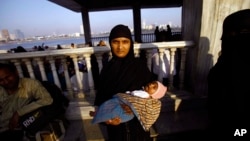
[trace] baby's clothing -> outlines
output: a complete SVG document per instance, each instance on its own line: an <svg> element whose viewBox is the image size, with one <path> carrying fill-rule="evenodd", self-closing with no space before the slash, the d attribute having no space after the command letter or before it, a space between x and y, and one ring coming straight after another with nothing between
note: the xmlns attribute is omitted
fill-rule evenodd
<svg viewBox="0 0 250 141"><path fill-rule="evenodd" d="M126 93L130 94L134 96L136 96L142 98L150 98L150 96L146 91L142 90L135 90L133 91L127 91Z"/></svg>

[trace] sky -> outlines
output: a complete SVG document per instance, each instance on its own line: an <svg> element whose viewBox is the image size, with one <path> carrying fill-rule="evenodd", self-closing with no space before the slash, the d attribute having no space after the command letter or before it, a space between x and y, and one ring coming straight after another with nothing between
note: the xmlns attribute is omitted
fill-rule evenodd
<svg viewBox="0 0 250 141"><path fill-rule="evenodd" d="M14 33L14 30L19 29L24 33L25 37L30 36L43 36L57 34L65 34L80 33L80 27L82 24L82 20L81 13L78 13L65 8L46 0L0 0L0 30L7 29L10 33ZM127 25L132 28L133 26L132 10L115 10L117 11L93 12L89 13L91 28L92 33L97 33L110 31L112 27L119 23ZM170 23L173 25L181 25L181 8L160 8L156 9L143 9L141 12L142 21L146 21L146 25L155 24L157 25Z"/></svg>

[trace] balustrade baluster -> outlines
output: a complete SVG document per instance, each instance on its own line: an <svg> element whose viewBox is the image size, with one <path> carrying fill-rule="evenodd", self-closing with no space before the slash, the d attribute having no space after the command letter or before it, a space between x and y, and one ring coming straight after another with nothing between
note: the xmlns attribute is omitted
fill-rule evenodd
<svg viewBox="0 0 250 141"><path fill-rule="evenodd" d="M47 81L48 80L45 72L44 63L41 59L42 58L34 58L35 61L37 61L37 65L38 64L41 75L43 81Z"/></svg>
<svg viewBox="0 0 250 141"><path fill-rule="evenodd" d="M61 61L63 66L64 71L64 75L66 83L67 93L68 91L68 96L71 100L73 97L73 93L70 79L69 75L68 68L66 61L66 58L65 57L61 57Z"/></svg>
<svg viewBox="0 0 250 141"><path fill-rule="evenodd" d="M165 48L161 48L160 50L159 48L159 69L160 67L158 74L159 72L158 77L158 81L163 82L163 72L164 70L162 69L166 69L164 63L164 59L163 59Z"/></svg>
<svg viewBox="0 0 250 141"><path fill-rule="evenodd" d="M20 78L23 78L24 77L23 73L20 62L17 60L15 59L10 61L13 62L16 67Z"/></svg>
<svg viewBox="0 0 250 141"><path fill-rule="evenodd" d="M169 78L169 87L168 85L169 89L171 89L175 86L173 86L173 81L176 69L175 66L176 68L175 61L175 54L176 48L170 48L170 63Z"/></svg>
<svg viewBox="0 0 250 141"><path fill-rule="evenodd" d="M77 98L84 98L85 96L83 92L82 78L81 80L80 76L81 77L79 70L78 61L78 57L77 59L78 56L74 54L74 55L69 56L72 58L74 65L75 73L77 82L78 90Z"/></svg>
<svg viewBox="0 0 250 141"><path fill-rule="evenodd" d="M60 88L61 88L61 86L58 76L55 64L55 61L53 57L49 57L47 58L50 64L53 76L54 83Z"/></svg>
<svg viewBox="0 0 250 141"><path fill-rule="evenodd" d="M91 57L90 59L91 54L86 54L82 55L85 57L87 67L88 77L88 81L90 92L89 93L90 97L94 97L95 94L94 85L93 75L91 69Z"/></svg>
<svg viewBox="0 0 250 141"><path fill-rule="evenodd" d="M34 73L32 65L30 59L25 59L27 58L21 60L24 61L28 70L30 78L36 79Z"/></svg>
<svg viewBox="0 0 250 141"><path fill-rule="evenodd" d="M152 49L148 49L150 50L146 50L146 54L147 64L148 68L152 71L152 66L151 68L152 62Z"/></svg>

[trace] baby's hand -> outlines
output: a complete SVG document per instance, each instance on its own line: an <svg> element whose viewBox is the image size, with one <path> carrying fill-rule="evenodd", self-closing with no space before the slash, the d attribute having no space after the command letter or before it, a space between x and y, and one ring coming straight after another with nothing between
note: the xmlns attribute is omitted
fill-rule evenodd
<svg viewBox="0 0 250 141"><path fill-rule="evenodd" d="M113 118L105 122L106 124L113 125L119 125L121 123L121 119L118 117L114 117L116 118Z"/></svg>

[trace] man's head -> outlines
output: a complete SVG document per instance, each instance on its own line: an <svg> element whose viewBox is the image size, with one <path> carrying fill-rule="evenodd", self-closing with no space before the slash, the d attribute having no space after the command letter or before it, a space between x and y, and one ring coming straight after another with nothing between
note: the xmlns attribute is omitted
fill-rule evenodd
<svg viewBox="0 0 250 141"><path fill-rule="evenodd" d="M19 80L18 72L17 71L16 67L12 64L10 64L0 63L0 86L4 87L6 89L10 89L17 88Z"/></svg>
<svg viewBox="0 0 250 141"><path fill-rule="evenodd" d="M98 44L98 46L106 46L106 44L104 40L100 40Z"/></svg>
<svg viewBox="0 0 250 141"><path fill-rule="evenodd" d="M133 42L131 33L128 27L124 25L117 25L111 30L109 38L109 41L111 48L112 55L118 58L124 58L129 55L134 55L133 48Z"/></svg>

